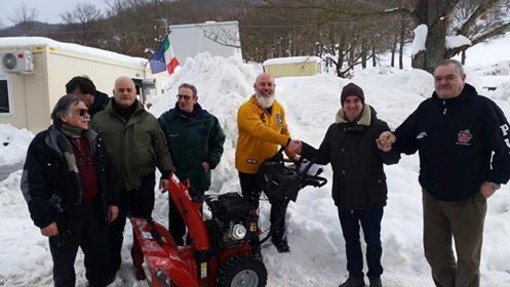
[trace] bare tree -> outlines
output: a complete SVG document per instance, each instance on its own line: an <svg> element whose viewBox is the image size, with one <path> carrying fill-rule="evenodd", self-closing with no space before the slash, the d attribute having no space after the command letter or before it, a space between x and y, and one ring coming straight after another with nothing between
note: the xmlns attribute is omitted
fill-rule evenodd
<svg viewBox="0 0 510 287"><path fill-rule="evenodd" d="M60 15L62 19L68 26L72 31L75 38L73 42L76 42L83 45L89 45L91 42L91 32L98 32L97 30L93 31L96 26L97 22L102 18L101 12L97 9L95 5L86 3L78 3L72 11L65 12Z"/></svg>
<svg viewBox="0 0 510 287"><path fill-rule="evenodd" d="M24 35L29 36L33 35L35 31L35 25L34 25L38 18L39 12L36 8L30 8L23 0L19 6L14 11L14 16L7 18L11 21L16 25L18 25L22 27Z"/></svg>
<svg viewBox="0 0 510 287"><path fill-rule="evenodd" d="M344 3L344 1L318 0L296 0L292 1L266 0L259 0L271 7L277 5L286 7L290 9L318 9L325 15L335 15L339 17L353 17L357 19L372 17L386 17L398 14L411 18L415 26L423 24L427 26L428 30L424 51L419 59L413 59L413 67L422 69L432 72L435 66L442 60L453 56L467 49L469 45L446 47L446 36L463 36L471 40L472 45L505 33L510 28L510 18L502 17L501 10L508 12L509 0L457 0L453 1L435 0L363 1L350 1L356 3ZM349 5L358 7L355 9L348 9ZM456 19L456 14L461 13Z"/></svg>

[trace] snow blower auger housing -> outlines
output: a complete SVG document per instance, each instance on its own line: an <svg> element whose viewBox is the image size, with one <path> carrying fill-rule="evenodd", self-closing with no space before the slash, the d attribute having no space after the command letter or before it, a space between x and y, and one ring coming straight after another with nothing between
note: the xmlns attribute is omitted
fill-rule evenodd
<svg viewBox="0 0 510 287"><path fill-rule="evenodd" d="M184 246L177 246L175 241L164 226L149 219L137 218L130 218L135 233L133 259L137 270L145 273L152 287L193 287L197 286L220 287L258 287L265 286L267 281L267 270L257 249L259 241L258 216L249 201L236 193L229 193L217 196L207 196L201 199L206 201L211 211L211 219L204 220L200 211L201 200L191 197L186 186L174 175L169 177L170 183L170 193L189 231L189 242ZM298 191L306 185L321 186L326 183L326 179L309 175L305 172L294 172L293 177L300 184L293 182L293 192L289 193L294 201ZM282 195L288 204L289 199L288 195ZM283 163L283 157L280 168L288 169Z"/></svg>

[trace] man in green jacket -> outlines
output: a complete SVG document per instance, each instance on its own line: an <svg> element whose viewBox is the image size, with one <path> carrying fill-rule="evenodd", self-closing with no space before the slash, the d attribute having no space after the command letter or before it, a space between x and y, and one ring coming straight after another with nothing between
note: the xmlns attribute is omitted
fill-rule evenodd
<svg viewBox="0 0 510 287"><path fill-rule="evenodd" d="M101 134L104 140L106 149L119 173L118 183L121 188L121 200L118 219L110 224L109 235L111 258L111 270L114 275L119 269L121 262L121 250L123 239L123 232L127 217L133 217L150 218L154 207L155 195L155 170L157 166L162 174L160 182L160 189L168 189L168 177L174 168L168 149L166 140L157 120L153 115L146 111L136 98L136 91L134 82L130 78L122 76L116 80L113 93L115 98L110 101L104 110L96 114L91 123L91 128ZM146 279L142 270L137 270L137 279Z"/></svg>
<svg viewBox="0 0 510 287"><path fill-rule="evenodd" d="M217 118L203 109L198 103L197 90L195 86L184 83L178 89L177 101L175 107L166 112L159 118L159 122L167 139L171 155L176 168L176 175L182 180L188 179L190 183L192 193L203 195L205 191L209 189L211 182L211 174L210 170L215 168L220 161L223 151L223 145L225 141L225 136L219 123ZM183 245L186 228L182 218L170 196L169 230L178 245Z"/></svg>

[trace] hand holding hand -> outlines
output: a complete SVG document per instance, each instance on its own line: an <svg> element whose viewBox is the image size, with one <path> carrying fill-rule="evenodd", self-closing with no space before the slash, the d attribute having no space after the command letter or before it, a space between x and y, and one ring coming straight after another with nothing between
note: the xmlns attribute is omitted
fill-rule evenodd
<svg viewBox="0 0 510 287"><path fill-rule="evenodd" d="M54 222L45 227L40 229L43 236L49 237L58 235L58 228L56 223Z"/></svg>
<svg viewBox="0 0 510 287"><path fill-rule="evenodd" d="M293 156L301 153L302 145L301 141L296 139L291 139L291 140L287 146L286 149L287 153L291 156Z"/></svg>
<svg viewBox="0 0 510 287"><path fill-rule="evenodd" d="M388 152L391 151L392 147L392 144L396 142L396 138L394 134L388 131L386 131L381 133L378 139L376 139L376 142L377 146L380 150L384 152Z"/></svg>

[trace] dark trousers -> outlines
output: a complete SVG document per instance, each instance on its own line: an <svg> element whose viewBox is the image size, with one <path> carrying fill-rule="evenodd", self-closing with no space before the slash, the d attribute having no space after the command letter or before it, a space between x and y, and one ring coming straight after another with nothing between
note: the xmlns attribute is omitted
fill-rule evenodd
<svg viewBox="0 0 510 287"><path fill-rule="evenodd" d="M353 210L339 207L338 212L344 237L346 244L347 264L347 268L350 276L360 279L364 277L363 268L363 259L360 241L360 225L363 230L364 238L367 245L367 252L366 256L368 268L367 276L372 280L379 278L383 271L381 263L382 252L381 233L381 223L383 215L383 208L376 208Z"/></svg>
<svg viewBox="0 0 510 287"><path fill-rule="evenodd" d="M169 231L176 243L176 244L181 246L184 245L184 236L186 232L186 226L182 216L179 212L177 207L172 199L172 198L169 194ZM201 192L202 196L205 192Z"/></svg>
<svg viewBox="0 0 510 287"><path fill-rule="evenodd" d="M109 276L108 267L109 260L108 255L108 237L107 224L104 218L100 202L94 203L84 203L78 206L74 206L70 211L68 221L70 233L68 233L63 241L59 241L57 236L50 237L49 242L53 263L53 272L54 286L63 287L75 286L76 279L74 265L79 246L84 254L84 263L86 271L86 277L90 286L106 286L114 279Z"/></svg>
<svg viewBox="0 0 510 287"><path fill-rule="evenodd" d="M487 206L485 197L479 192L462 201L441 201L436 199L427 192L423 190L424 243L425 256L432 270L432 274L435 285L439 287L480 287L480 276L479 267L481 255L484 222ZM457 260L455 258L452 246L452 236L455 241Z"/></svg>
<svg viewBox="0 0 510 287"><path fill-rule="evenodd" d="M284 236L285 230L285 213L286 207L283 200L277 200L267 197L271 205L270 218L270 222L273 229L274 227L274 232L272 236L273 241L277 241L281 240ZM248 174L239 172L239 176L242 194L246 199L248 199L254 208L259 208L259 198L261 194L262 190L257 183L257 174Z"/></svg>
<svg viewBox="0 0 510 287"><path fill-rule="evenodd" d="M121 190L121 202L120 202L118 218L110 224L109 231L109 242L111 262L110 268L111 272L116 273L120 267L121 263L121 253L123 241L123 233L127 218L131 217L150 218L154 209L155 195L154 191L155 185L155 175L153 174L141 178L141 187L131 190Z"/></svg>

